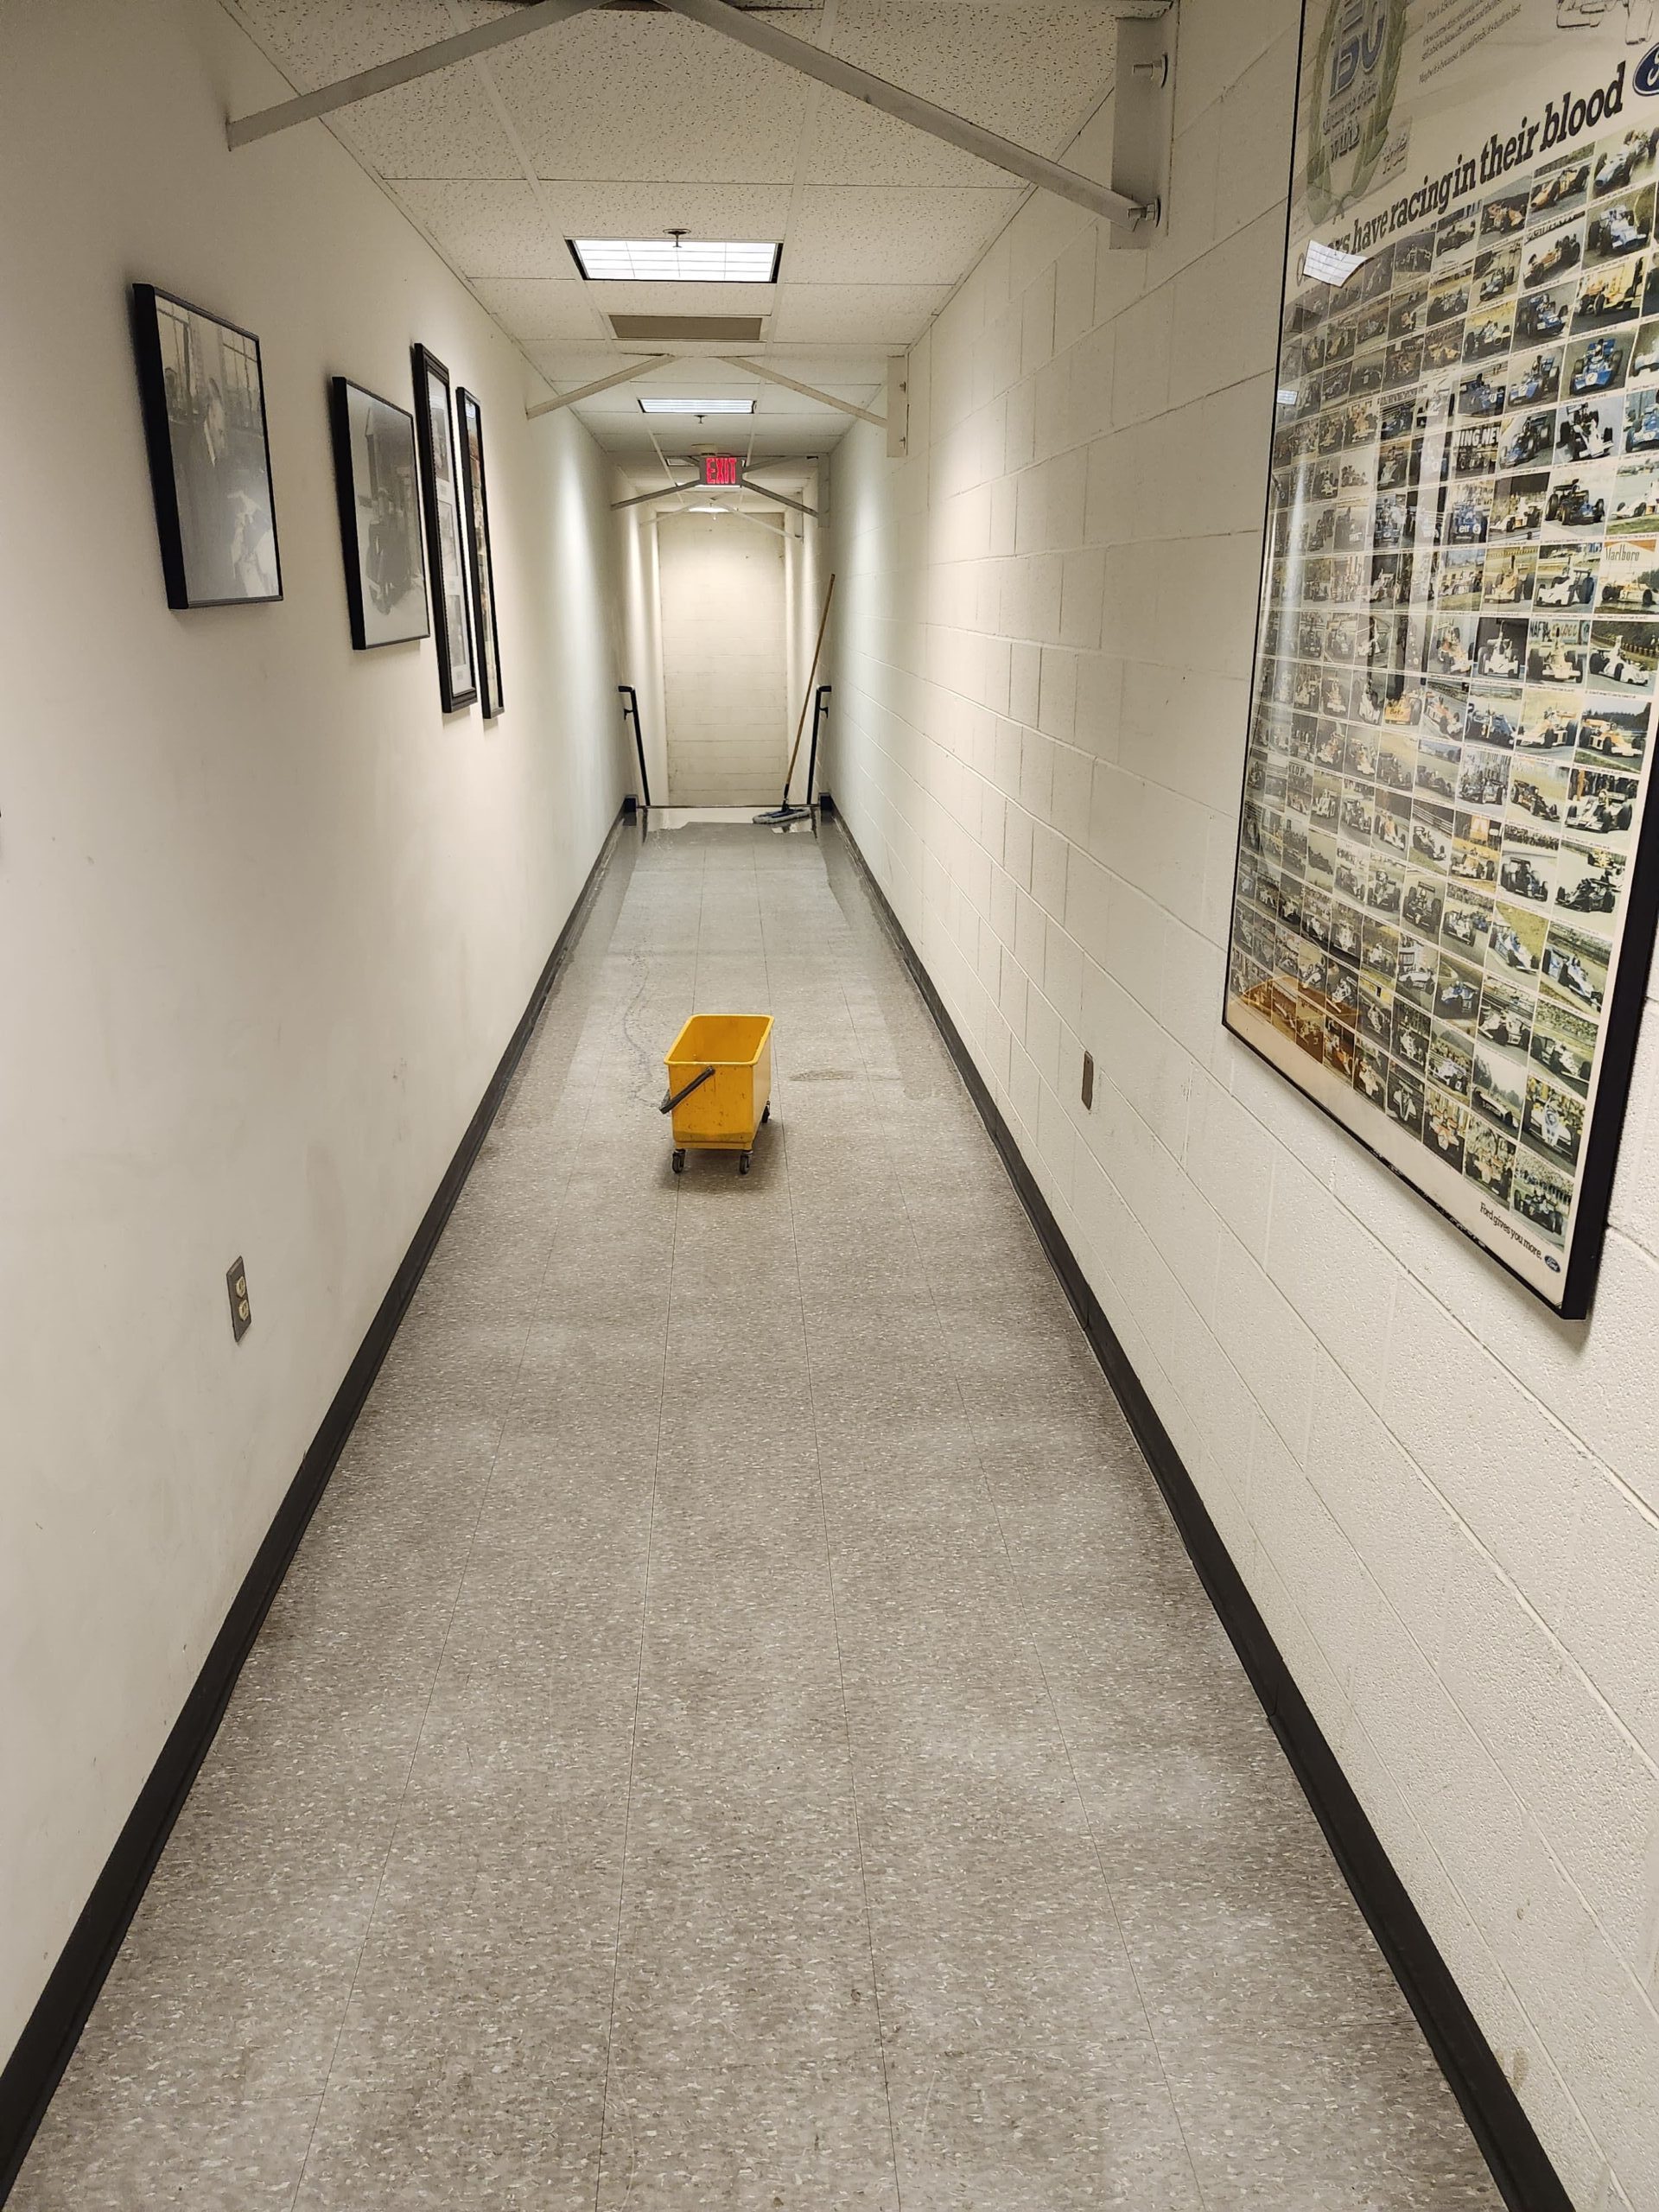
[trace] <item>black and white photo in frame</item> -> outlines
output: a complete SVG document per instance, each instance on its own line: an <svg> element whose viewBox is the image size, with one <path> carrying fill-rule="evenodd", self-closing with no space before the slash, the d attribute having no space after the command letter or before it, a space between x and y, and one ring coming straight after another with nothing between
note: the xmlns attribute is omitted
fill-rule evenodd
<svg viewBox="0 0 1659 2212"><path fill-rule="evenodd" d="M330 382L330 409L347 594L353 646L360 650L422 639L429 632L418 465L413 416L393 404L340 376Z"/></svg>
<svg viewBox="0 0 1659 2212"><path fill-rule="evenodd" d="M469 705L477 696L468 609L468 588L461 523L461 488L452 418L449 375L444 365L423 345L416 343L412 353L426 531L432 578L441 696L445 713Z"/></svg>
<svg viewBox="0 0 1659 2212"><path fill-rule="evenodd" d="M474 624L479 661L479 685L482 712L486 719L499 715L504 706L493 556L480 409L476 397L462 386L455 395L464 507L468 522Z"/></svg>
<svg viewBox="0 0 1659 2212"><path fill-rule="evenodd" d="M278 601L282 594L259 340L252 334L146 283L132 287L132 308L141 398L168 604L179 610Z"/></svg>

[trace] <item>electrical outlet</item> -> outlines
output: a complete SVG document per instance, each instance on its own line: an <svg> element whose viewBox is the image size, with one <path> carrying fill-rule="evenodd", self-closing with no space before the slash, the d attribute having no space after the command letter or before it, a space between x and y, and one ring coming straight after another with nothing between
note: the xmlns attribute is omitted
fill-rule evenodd
<svg viewBox="0 0 1659 2212"><path fill-rule="evenodd" d="M1081 1084L1081 1099L1085 1110L1092 1110L1094 1087L1095 1067L1092 1053L1085 1052L1084 1055Z"/></svg>
<svg viewBox="0 0 1659 2212"><path fill-rule="evenodd" d="M251 1314L245 1267L239 1255L227 1270L226 1281L234 1340L238 1344L251 1326Z"/></svg>

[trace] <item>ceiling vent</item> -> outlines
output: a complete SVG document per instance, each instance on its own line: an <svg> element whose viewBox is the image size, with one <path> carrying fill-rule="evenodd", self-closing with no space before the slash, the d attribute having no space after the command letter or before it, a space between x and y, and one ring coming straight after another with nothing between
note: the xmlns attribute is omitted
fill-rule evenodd
<svg viewBox="0 0 1659 2212"><path fill-rule="evenodd" d="M757 315L676 315L614 313L608 316L614 336L620 340L636 341L752 343L761 339L763 317Z"/></svg>

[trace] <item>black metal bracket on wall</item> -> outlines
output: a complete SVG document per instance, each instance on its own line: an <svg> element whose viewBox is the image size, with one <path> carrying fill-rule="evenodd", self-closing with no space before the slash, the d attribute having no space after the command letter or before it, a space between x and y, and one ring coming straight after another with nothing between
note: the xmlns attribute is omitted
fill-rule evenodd
<svg viewBox="0 0 1659 2212"><path fill-rule="evenodd" d="M641 803L647 810L652 805L636 689L632 684L619 684L618 689L622 697L624 716L632 720L639 774Z"/></svg>
<svg viewBox="0 0 1659 2212"><path fill-rule="evenodd" d="M821 723L828 709L828 703L832 686L827 683L818 686L815 693L804 804L810 808L813 802L813 791L819 741Z"/></svg>

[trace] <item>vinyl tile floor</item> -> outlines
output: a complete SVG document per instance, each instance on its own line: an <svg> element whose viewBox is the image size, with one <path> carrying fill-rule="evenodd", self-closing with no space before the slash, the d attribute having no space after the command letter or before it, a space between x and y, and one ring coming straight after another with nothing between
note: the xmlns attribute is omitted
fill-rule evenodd
<svg viewBox="0 0 1659 2212"><path fill-rule="evenodd" d="M302 1547L16 2186L14 2211L365 2212L1453 2212L1500 2202L1459 2112L1328 1853L941 1041L836 836L689 822L625 839ZM660 1053L694 1007L775 1014L774 1115L745 1180L717 1154L671 1175Z"/></svg>

